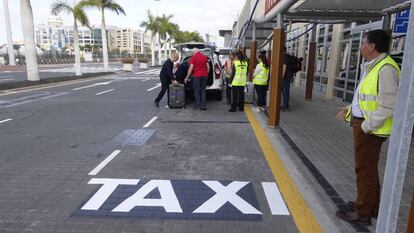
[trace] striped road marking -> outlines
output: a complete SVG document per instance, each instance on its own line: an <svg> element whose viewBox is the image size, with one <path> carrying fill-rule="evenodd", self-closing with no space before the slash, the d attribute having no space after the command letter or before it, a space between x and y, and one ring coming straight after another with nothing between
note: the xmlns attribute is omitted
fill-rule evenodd
<svg viewBox="0 0 414 233"><path fill-rule="evenodd" d="M156 86L149 89L147 89L147 91L151 91L161 86L161 83L157 84Z"/></svg>
<svg viewBox="0 0 414 233"><path fill-rule="evenodd" d="M111 90L104 91L96 94L97 96L100 95L110 92L116 90L114 89L109 89Z"/></svg>
<svg viewBox="0 0 414 233"><path fill-rule="evenodd" d="M154 117L143 126L143 128L146 128L150 126L158 117L156 116Z"/></svg>
<svg viewBox="0 0 414 233"><path fill-rule="evenodd" d="M0 124L7 122L12 120L12 118L8 118L10 119L7 119L0 121Z"/></svg>
<svg viewBox="0 0 414 233"><path fill-rule="evenodd" d="M87 175L89 175L93 176L99 173L100 171L101 170L113 159L122 151L120 150L116 150L112 153L104 160L94 169Z"/></svg>

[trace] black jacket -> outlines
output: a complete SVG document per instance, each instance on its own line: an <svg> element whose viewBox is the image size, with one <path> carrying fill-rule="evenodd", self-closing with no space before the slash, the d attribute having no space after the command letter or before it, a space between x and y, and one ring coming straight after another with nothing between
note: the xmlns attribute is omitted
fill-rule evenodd
<svg viewBox="0 0 414 233"><path fill-rule="evenodd" d="M161 70L160 75L160 79L164 80L168 80L170 83L173 79L174 80L173 72L173 68L174 64L171 59L167 59L164 63Z"/></svg>

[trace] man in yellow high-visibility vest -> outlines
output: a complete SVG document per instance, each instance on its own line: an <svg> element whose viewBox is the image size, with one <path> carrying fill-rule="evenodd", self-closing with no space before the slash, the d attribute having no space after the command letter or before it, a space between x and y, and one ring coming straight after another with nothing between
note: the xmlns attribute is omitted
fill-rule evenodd
<svg viewBox="0 0 414 233"><path fill-rule="evenodd" d="M338 119L349 121L353 129L354 141L355 173L356 173L357 195L355 201L349 201L344 208L337 211L336 215L341 219L348 222L365 225L371 225L371 218L377 216L379 207L380 197L380 188L378 170L378 165L381 148L383 143L391 133L393 121L393 117L400 71L398 64L388 55L390 42L390 37L387 32L380 30L375 30L364 33L360 48L361 54L365 61L361 68L361 79L355 92L352 104L341 109L337 116Z"/></svg>

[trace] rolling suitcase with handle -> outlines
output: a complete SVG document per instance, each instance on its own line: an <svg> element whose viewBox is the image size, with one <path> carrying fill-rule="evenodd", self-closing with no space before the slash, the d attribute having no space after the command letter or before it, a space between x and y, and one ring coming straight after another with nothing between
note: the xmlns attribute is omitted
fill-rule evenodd
<svg viewBox="0 0 414 233"><path fill-rule="evenodd" d="M184 85L178 84L180 85L172 85L172 83L169 87L169 91L168 106L171 108L184 108L185 106L185 89Z"/></svg>

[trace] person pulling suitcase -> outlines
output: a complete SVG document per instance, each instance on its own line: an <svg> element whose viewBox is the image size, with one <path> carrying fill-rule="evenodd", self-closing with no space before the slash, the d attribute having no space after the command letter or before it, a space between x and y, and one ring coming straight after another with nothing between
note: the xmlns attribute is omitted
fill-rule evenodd
<svg viewBox="0 0 414 233"><path fill-rule="evenodd" d="M165 61L162 67L160 74L161 89L157 97L154 101L155 106L159 108L159 103L165 94L165 92L169 89L169 85L175 80L173 73L174 63L175 62L177 61L179 57L178 53L173 53L170 58Z"/></svg>

